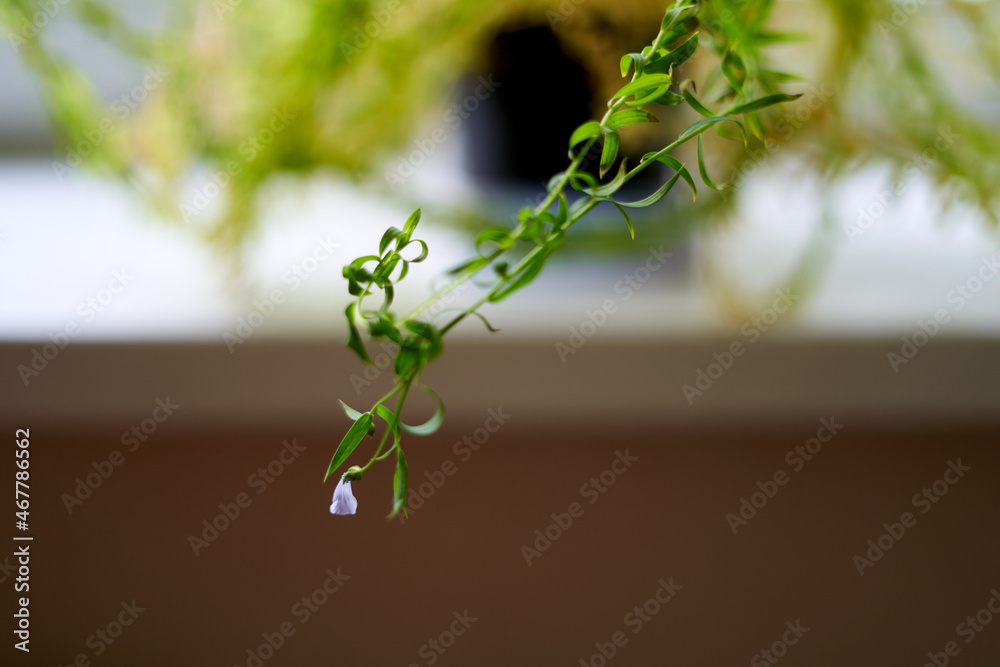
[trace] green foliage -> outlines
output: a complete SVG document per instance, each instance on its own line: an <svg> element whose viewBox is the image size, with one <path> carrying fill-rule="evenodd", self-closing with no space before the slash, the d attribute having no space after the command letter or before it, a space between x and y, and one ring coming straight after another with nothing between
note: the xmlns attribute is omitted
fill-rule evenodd
<svg viewBox="0 0 1000 667"><path fill-rule="evenodd" d="M580 125L569 137L568 167L548 181L546 198L536 208L523 209L513 229L493 227L481 231L476 240L477 256L452 270L453 281L407 314L397 318L390 310L394 285L406 275L409 263L423 260L427 254L426 244L411 237L421 216L417 209L401 230L393 227L386 231L379 245L379 255L364 255L344 267L350 294L358 298L346 309L350 332L348 344L365 363L372 364L359 334L358 321L372 339L386 338L399 344L394 365L397 378L395 387L365 414L344 406L354 423L335 454L327 476L347 460L342 451L350 453L370 427L373 412L387 423L381 442L360 473L395 449L397 456L392 515L404 511L408 470L400 445L400 429L416 435L429 435L439 428L444 418L444 403L435 395L439 408L428 422L418 427L401 426L399 417L407 394L426 365L442 352L442 338L467 316L476 316L493 332L493 328L477 310L485 304L502 301L532 283L539 276L551 255L564 243L567 230L600 203L611 202L623 215L631 238L635 233L626 209L647 207L659 202L682 177L696 195L697 187L689 170L669 153L697 136L699 143L699 171L706 186L719 189L706 173L701 148L702 132L725 122L738 125L745 145L747 133L744 122L737 117L798 97L777 92L753 99L735 89L723 98L729 111L719 115L695 100L686 83L675 82L672 69L691 57L698 45L696 3L682 0L668 10L656 39L639 54L629 54L622 59L623 77L632 68L632 79L609 100L604 117ZM603 140L600 174L602 179L617 158L620 129L657 120L644 106L663 101L670 106L683 99L706 118L694 122L666 147L648 154L630 170L623 159L615 176L603 184L581 168L584 158L598 140ZM482 275L488 267L493 269L484 294L440 327L413 318L460 284ZM623 185L652 164L666 164L675 173L653 193L638 201L624 202L613 197ZM377 309L365 309L362 300L379 290L384 295ZM411 244L420 244L421 254L407 262L400 253ZM395 413L384 406L382 402L399 393ZM576 190L580 196L569 206L566 189ZM391 432L393 446L383 454L383 446Z"/></svg>
<svg viewBox="0 0 1000 667"><path fill-rule="evenodd" d="M355 176L370 174L411 143L415 132L470 67L500 24L553 25L567 50L582 56L601 88L609 90L607 69L594 66L603 49L587 26L596 23L634 34L635 18L660 19L656 0L590 0L564 16L562 0L525 0L515 3L484 3L471 0L414 1L388 5L384 0L191 0L170 4L166 25L153 31L137 30L102 0L58 4L58 24L73 14L84 29L142 63L164 66L170 76L87 157L87 164L136 182L157 210L182 222L234 257L259 224L258 195L276 175L333 167ZM869 158L889 162L900 172L931 143L938 128L949 125L963 140L938 158L927 172L956 201L971 201L989 216L1000 210L1000 133L989 112L990 96L1000 85L1000 3L960 0L902 5L896 0L700 0L670 7L659 42L621 57L620 72L677 76L679 67L696 70L711 59L718 65L697 95L683 84L652 101L662 106L687 103L705 116L708 106L722 110L776 93L799 72L833 95L803 123L757 110L742 115L748 134L759 141L767 128L783 141L784 151L813 162L816 172L831 178ZM0 0L0 22L17 56L36 71L53 124L71 147L113 113L99 99L87 76L59 53L46 25L36 30L33 17L50 5L38 0ZM196 164L219 173L231 163L241 166L212 208L218 215L192 210L182 187ZM279 137L248 158L241 150L280 111L292 118ZM713 168L732 174L742 167L743 154L705 142ZM723 217L716 196L700 200L700 218ZM590 138L593 126L574 138L575 146ZM969 99L978 96L983 114L970 109ZM632 96L627 102L642 107L646 100ZM612 136L605 152L617 155Z"/></svg>

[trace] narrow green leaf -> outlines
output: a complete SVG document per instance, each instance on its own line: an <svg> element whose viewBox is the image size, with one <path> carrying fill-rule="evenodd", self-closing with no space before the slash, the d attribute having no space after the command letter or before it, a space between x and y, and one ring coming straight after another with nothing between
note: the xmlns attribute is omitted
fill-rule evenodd
<svg viewBox="0 0 1000 667"><path fill-rule="evenodd" d="M764 142L764 129L758 112L754 111L744 114L744 119L751 132L760 142Z"/></svg>
<svg viewBox="0 0 1000 667"><path fill-rule="evenodd" d="M391 283L390 276L392 272L402 259L397 252L390 250L376 268L373 274L376 284L382 286Z"/></svg>
<svg viewBox="0 0 1000 667"><path fill-rule="evenodd" d="M625 202L610 200L620 207L637 208L644 208L656 203L672 188L681 174L679 170L662 186L653 193L645 198L641 200L633 202Z"/></svg>
<svg viewBox="0 0 1000 667"><path fill-rule="evenodd" d="M775 93L734 107L727 111L726 114L741 114L753 111L769 106L798 99L802 95L796 94Z"/></svg>
<svg viewBox="0 0 1000 667"><path fill-rule="evenodd" d="M693 109L701 115L710 118L716 117L716 114L706 107L696 99L692 93L686 85L681 85L681 93L683 97Z"/></svg>
<svg viewBox="0 0 1000 667"><path fill-rule="evenodd" d="M502 331L499 329L494 327L487 319L487 318L477 311L471 311L470 314L478 318L486 327L491 333L496 333Z"/></svg>
<svg viewBox="0 0 1000 667"><path fill-rule="evenodd" d="M651 102L664 106L676 106L683 102L684 98L678 94L668 90Z"/></svg>
<svg viewBox="0 0 1000 667"><path fill-rule="evenodd" d="M394 414L392 410L381 404L375 405L375 412L385 421L387 426L392 432L394 439L393 447L398 446L401 440L400 422L397 415Z"/></svg>
<svg viewBox="0 0 1000 667"><path fill-rule="evenodd" d="M602 131L600 123L596 121L589 121L579 126L572 134L569 144L571 150L576 146L584 141L601 136Z"/></svg>
<svg viewBox="0 0 1000 667"><path fill-rule="evenodd" d="M572 174L570 178L570 185L575 189L579 191L587 191L587 187L591 189L598 187L598 182L592 175L587 172L581 171L577 171Z"/></svg>
<svg viewBox="0 0 1000 667"><path fill-rule="evenodd" d="M621 76L624 77L628 75L630 65L634 64L636 73L640 75L643 71L643 67L645 62L645 56L641 53L629 53L621 58L620 64Z"/></svg>
<svg viewBox="0 0 1000 667"><path fill-rule="evenodd" d="M347 344L350 349L354 350L357 355L366 363L371 364L371 360L364 345L357 327L355 323L355 318L357 306L357 302L353 302L347 306L345 313L349 327L349 336Z"/></svg>
<svg viewBox="0 0 1000 667"><path fill-rule="evenodd" d="M421 218L422 212L420 208L417 208L409 217L403 227L403 233L408 237L415 229Z"/></svg>
<svg viewBox="0 0 1000 667"><path fill-rule="evenodd" d="M703 138L700 133L698 136L698 152L697 150L698 160L699 172L704 183L713 190L719 191L722 189L714 183L708 175L705 167L703 153Z"/></svg>
<svg viewBox="0 0 1000 667"><path fill-rule="evenodd" d="M673 50L658 58L652 59L646 64L646 72L668 72L686 62L695 52L697 48L699 40L698 33L694 33L685 41Z"/></svg>
<svg viewBox="0 0 1000 667"><path fill-rule="evenodd" d="M417 257L405 261L412 263L418 263L424 261L428 255L428 247L425 241L417 239L414 239L409 241L398 249L400 253L407 247L415 243L419 245L421 249L421 251Z"/></svg>
<svg viewBox="0 0 1000 667"><path fill-rule="evenodd" d="M349 406L341 400L340 404L346 415L354 422L364 414L359 411L355 410Z"/></svg>
<svg viewBox="0 0 1000 667"><path fill-rule="evenodd" d="M550 178L546 185L546 192L552 192L559 187L560 182L565 175L565 171L556 174ZM572 151L571 150L570 158L573 159ZM529 208L529 213L532 209Z"/></svg>
<svg viewBox="0 0 1000 667"><path fill-rule="evenodd" d="M489 262L485 257L480 257L466 262L447 271L448 275L456 275L468 271L473 272L483 267Z"/></svg>
<svg viewBox="0 0 1000 667"><path fill-rule="evenodd" d="M491 227L481 231L477 237L476 242L476 251L481 255L486 255L490 253L483 253L482 246L489 242L496 244L497 249L506 250L512 247L515 243L515 239L511 237L509 229L499 227Z"/></svg>
<svg viewBox="0 0 1000 667"><path fill-rule="evenodd" d="M671 155L665 154L655 158L659 161L669 166L681 175L688 184L692 191L694 200L696 200L697 192L695 181L690 173L686 168L685 165ZM657 154L655 153L649 153L644 155L642 161L644 162Z"/></svg>
<svg viewBox="0 0 1000 667"><path fill-rule="evenodd" d="M429 420L421 425L411 426L401 422L402 429L414 435L418 435L422 436L429 435L437 431L443 423L445 415L445 406L443 400L428 386L422 384L421 389L429 394L436 400L437 404L435 412Z"/></svg>
<svg viewBox="0 0 1000 667"><path fill-rule="evenodd" d="M560 247L565 241L565 230L557 230L547 237L541 245L546 248L548 253Z"/></svg>
<svg viewBox="0 0 1000 667"><path fill-rule="evenodd" d="M679 2L667 10L664 17L661 22L661 30L667 31L682 20L687 18L686 12L695 9L695 5L690 3Z"/></svg>
<svg viewBox="0 0 1000 667"><path fill-rule="evenodd" d="M408 466L402 448L397 446L397 464L393 479L393 492L394 498L393 509L388 518L394 518L402 510L404 517L408 516L407 512L406 499L408 488Z"/></svg>
<svg viewBox="0 0 1000 667"><path fill-rule="evenodd" d="M395 360L394 369L397 376L402 377L409 373L418 362L420 355L420 345L410 340L405 340L401 346L398 352Z"/></svg>
<svg viewBox="0 0 1000 667"><path fill-rule="evenodd" d="M380 256L374 255L368 255L357 258L351 262L348 266L355 271L361 270L366 263L373 261L377 262L381 260Z"/></svg>
<svg viewBox="0 0 1000 667"><path fill-rule="evenodd" d="M604 143L599 168L600 177L602 178L612 165L617 155L619 144L619 135L613 131L609 131L604 136ZM585 171L575 175L583 178Z"/></svg>
<svg viewBox="0 0 1000 667"><path fill-rule="evenodd" d="M382 313L377 320L369 325L369 332L374 337L384 337L389 339L398 344L402 344L402 337L398 329L390 318L386 314Z"/></svg>
<svg viewBox="0 0 1000 667"><path fill-rule="evenodd" d="M616 112L609 117L605 126L607 130L613 131L625 126L638 123L658 122L657 118L647 111L640 109L625 109Z"/></svg>
<svg viewBox="0 0 1000 667"><path fill-rule="evenodd" d="M488 296L489 302L499 302L511 294L525 286L535 279L542 269L547 258L547 253L540 253L534 257L525 265L519 273L512 276L510 281L498 285Z"/></svg>
<svg viewBox="0 0 1000 667"><path fill-rule="evenodd" d="M555 217L555 221L557 228L567 221L567 211L568 205L566 197L564 193L560 192L558 196L558 208Z"/></svg>
<svg viewBox="0 0 1000 667"><path fill-rule="evenodd" d="M620 164L619 171L613 180L609 183L605 185L591 189L589 193L593 196L609 196L621 188L625 182L627 171L626 161L624 158Z"/></svg>
<svg viewBox="0 0 1000 667"><path fill-rule="evenodd" d="M767 45L783 43L805 42L812 40L809 35L802 33L785 33L762 31L756 33L755 38L758 43Z"/></svg>
<svg viewBox="0 0 1000 667"><path fill-rule="evenodd" d="M600 201L606 201L615 205L624 218L632 240L634 240L635 236L634 228L628 212L620 204L620 203L608 197L599 198Z"/></svg>
<svg viewBox="0 0 1000 667"><path fill-rule="evenodd" d="M678 142L685 142L694 136L699 135L713 125L727 121L732 122L739 126L743 135L745 146L747 141L746 131L742 123L737 119L725 116L720 116L701 120L694 123L684 130L678 137Z"/></svg>
<svg viewBox="0 0 1000 667"><path fill-rule="evenodd" d="M379 244L379 255L383 254L392 240L403 233L403 231L391 226L384 234Z"/></svg>
<svg viewBox="0 0 1000 667"><path fill-rule="evenodd" d="M410 331L428 342L428 346L426 352L428 361L434 359L441 353L443 346L440 332L437 328L427 323L415 320L410 320L405 323L405 327Z"/></svg>
<svg viewBox="0 0 1000 667"><path fill-rule="evenodd" d="M796 81L804 81L805 77L791 73L778 71L770 69L758 69L759 76L763 79L770 79L771 81L780 83Z"/></svg>
<svg viewBox="0 0 1000 667"><path fill-rule="evenodd" d="M673 81L670 75L662 73L655 74L647 74L637 77L636 79L625 85L615 94L614 98L621 98L634 95L637 100L649 98L654 99L660 95L669 88ZM639 102L634 102L629 104L638 106Z"/></svg>
<svg viewBox="0 0 1000 667"><path fill-rule="evenodd" d="M378 311L381 314L388 314L388 310L391 305L394 298L394 287L390 284L386 284L382 287L384 299Z"/></svg>
<svg viewBox="0 0 1000 667"><path fill-rule="evenodd" d="M726 79L735 91L739 92L743 92L743 86L746 80L746 68L741 58L732 47L724 53L720 63L720 69Z"/></svg>
<svg viewBox="0 0 1000 667"><path fill-rule="evenodd" d="M618 205L618 203L614 202L619 209L622 213L626 221L627 226L630 234L631 241L635 239L635 231L632 223L630 217L622 206Z"/></svg>
<svg viewBox="0 0 1000 667"><path fill-rule="evenodd" d="M372 426L372 413L368 412L362 414L348 430L334 454L328 467L324 480L328 479L350 455L361 441L369 432Z"/></svg>

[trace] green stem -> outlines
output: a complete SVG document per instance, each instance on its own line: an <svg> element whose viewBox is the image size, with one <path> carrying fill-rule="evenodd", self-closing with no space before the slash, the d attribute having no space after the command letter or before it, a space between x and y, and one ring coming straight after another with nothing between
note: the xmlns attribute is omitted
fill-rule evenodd
<svg viewBox="0 0 1000 667"><path fill-rule="evenodd" d="M397 401L396 408L396 413L397 419L401 419L401 411L411 384L417 379L418 374L414 374L404 381L397 384L397 387L375 404L378 405L401 388L402 391ZM380 460L379 455L393 429L387 424L383 435L375 452L369 462L360 468L360 473L366 471L376 460ZM395 442L392 448L389 449L386 455L395 447Z"/></svg>

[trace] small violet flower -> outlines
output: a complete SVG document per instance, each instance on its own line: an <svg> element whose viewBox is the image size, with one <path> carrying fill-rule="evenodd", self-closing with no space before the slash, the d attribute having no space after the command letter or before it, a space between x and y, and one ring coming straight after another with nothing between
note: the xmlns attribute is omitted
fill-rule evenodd
<svg viewBox="0 0 1000 667"><path fill-rule="evenodd" d="M358 503L351 490L351 481L342 478L337 485L333 495L330 510L331 514L346 515L351 515L356 514Z"/></svg>

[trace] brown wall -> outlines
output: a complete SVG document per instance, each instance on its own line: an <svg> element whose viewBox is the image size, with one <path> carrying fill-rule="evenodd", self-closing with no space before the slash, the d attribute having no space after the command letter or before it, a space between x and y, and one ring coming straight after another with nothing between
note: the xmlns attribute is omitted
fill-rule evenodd
<svg viewBox="0 0 1000 667"><path fill-rule="evenodd" d="M354 487L361 507L354 518L327 514L331 487L319 483L335 434L303 432L294 425L272 433L211 433L170 423L137 450L70 516L58 497L114 446L118 432L95 433L91 438L33 430L36 537L32 575L35 664L66 664L87 647L86 637L115 618L121 602L134 600L145 610L94 665L245 665L246 649L287 620L297 629L269 664L429 664L417 651L448 627L453 612L467 610L477 620L438 661L441 665L576 664L621 629L629 634L615 664L745 665L755 652L779 639L785 622L800 620L810 630L785 658L788 665L920 664L927 650L941 650L961 618L982 608L1000 580L999 456L992 436L949 432L916 434L855 432L846 427L734 536L724 518L761 481L783 467L784 453L811 435L808 431L767 434L640 432L628 428L585 433L536 430L517 424L516 417L464 463L451 447L464 434L454 430L408 447L414 483L449 459L457 469L405 525L383 519L389 506L389 469L379 468ZM958 459L973 469L878 562L859 577L851 558L911 506L910 498ZM196 558L186 539L241 491L249 491L253 503ZM584 512L529 568L519 549L575 501ZM637 635L622 623L626 612L653 596L662 577L684 587ZM292 604L322 584L328 567L351 577L305 625L291 612ZM294 438L306 450L259 496L246 477L277 457L283 439ZM611 465L617 449L639 459L591 506L578 487ZM962 651L955 665L995 665L1000 652L1000 618Z"/></svg>
<svg viewBox="0 0 1000 667"><path fill-rule="evenodd" d="M787 452L816 434L822 415L767 426L725 422L695 427L659 418L545 422L510 411L510 420L464 462L453 444L483 425L487 412L455 414L441 433L406 445L414 486L449 459L456 469L404 525L384 518L391 505L391 466L377 466L354 487L361 506L355 518L328 514L332 486L320 478L347 421L333 413L326 423L279 419L250 428L208 423L185 405L132 453L118 441L129 423L87 424L32 417L32 655L11 664L68 665L82 652L96 665L247 665L247 652L287 620L296 631L265 665L429 665L420 649L466 610L475 620L434 665L580 664L621 630L627 640L608 665L750 665L754 654L781 639L787 620L809 629L779 662L789 665L922 665L950 640L961 648L950 664L971 667L1000 665L1000 615L967 645L955 626L985 606L994 588L1000 589L1000 458L996 430L984 427L923 427L917 422L877 425L849 422L798 473L784 460ZM60 497L114 450L123 450L124 463L70 515ZM196 557L187 539L241 492L249 492L251 505ZM780 468L790 479L735 536L724 518ZM908 510L917 523L861 577L851 559ZM583 513L528 567L520 549L576 501ZM100 657L86 640L134 599L144 611ZM970 470L924 515L910 501L960 459ZM350 577L306 623L292 605L322 585L328 568ZM638 632L624 617L670 579L682 589ZM285 439L306 448L260 495L247 477L277 458ZM591 505L579 489L626 451L638 459ZM7 411L2 421L10 439L21 418ZM0 467L4 480L13 472L11 442ZM12 596L10 579L3 583L5 609Z"/></svg>

